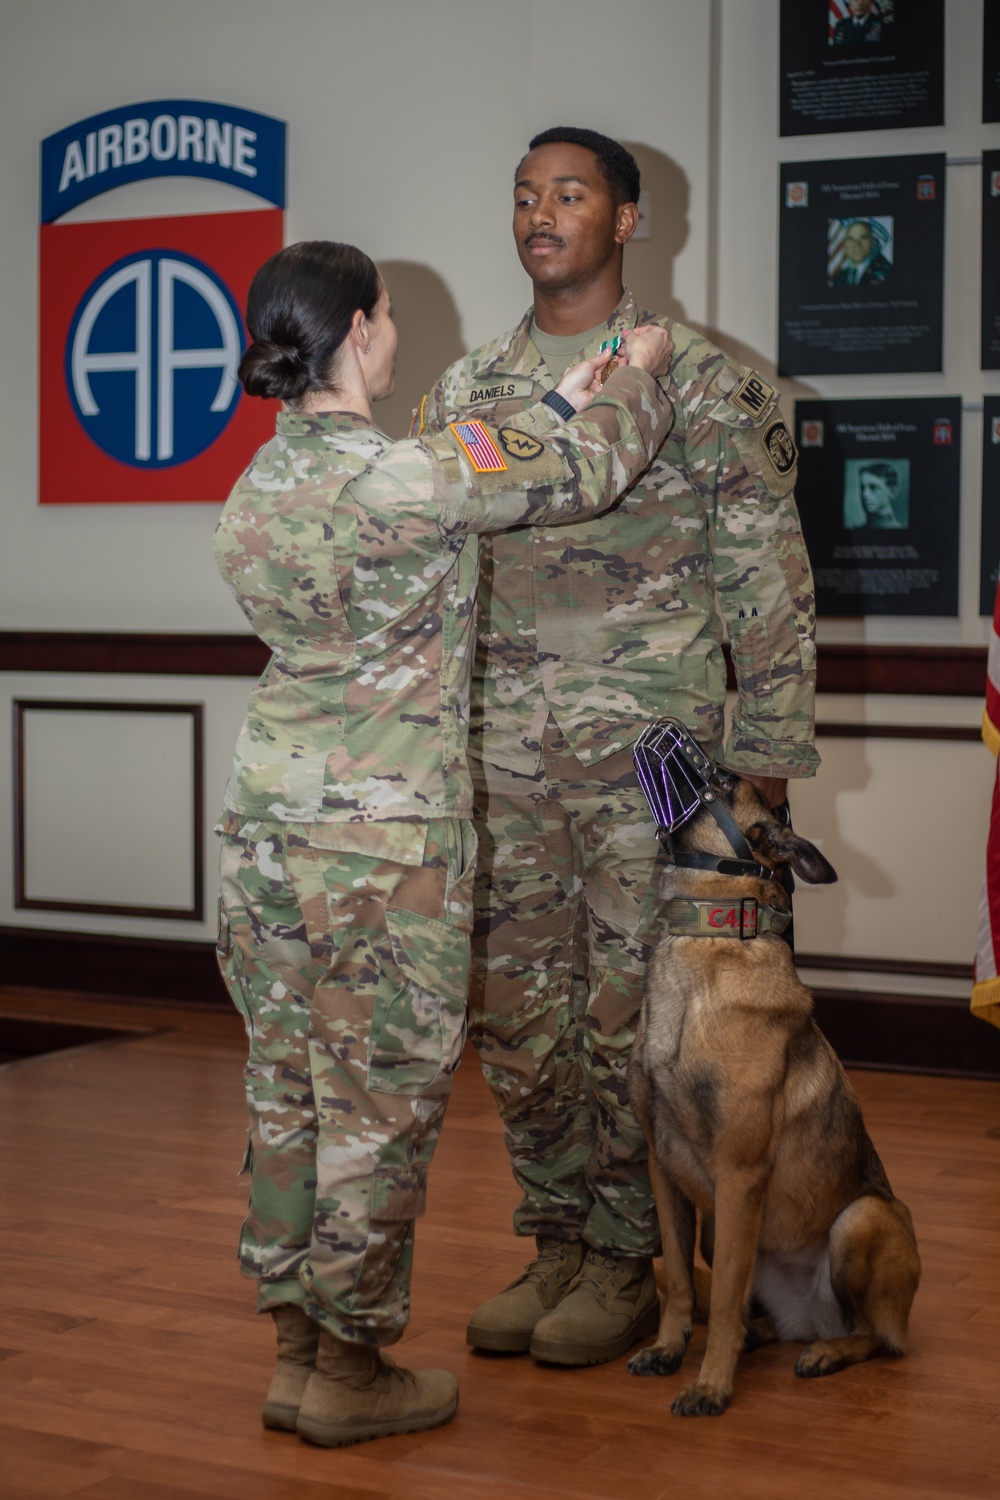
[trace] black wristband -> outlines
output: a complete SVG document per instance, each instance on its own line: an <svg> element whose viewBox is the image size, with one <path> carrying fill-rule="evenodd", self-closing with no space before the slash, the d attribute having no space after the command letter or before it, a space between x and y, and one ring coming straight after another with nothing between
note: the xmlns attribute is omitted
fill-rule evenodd
<svg viewBox="0 0 1000 1500"><path fill-rule="evenodd" d="M578 413L571 403L555 389L546 393L541 402L548 406L564 421L572 420Z"/></svg>

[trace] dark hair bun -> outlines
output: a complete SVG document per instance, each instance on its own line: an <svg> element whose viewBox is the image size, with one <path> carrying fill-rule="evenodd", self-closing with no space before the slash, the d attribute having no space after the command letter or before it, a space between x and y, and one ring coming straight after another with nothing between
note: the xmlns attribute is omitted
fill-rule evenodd
<svg viewBox="0 0 1000 1500"><path fill-rule="evenodd" d="M259 339L251 343L243 355L238 371L239 377L247 394L267 398L277 398L287 402L297 400L310 388L310 378L303 364L299 350L292 346Z"/></svg>

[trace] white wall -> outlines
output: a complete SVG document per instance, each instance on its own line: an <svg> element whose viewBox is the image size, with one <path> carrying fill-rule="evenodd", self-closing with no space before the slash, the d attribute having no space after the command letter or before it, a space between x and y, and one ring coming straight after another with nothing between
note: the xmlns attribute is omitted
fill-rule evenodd
<svg viewBox="0 0 1000 1500"><path fill-rule="evenodd" d="M712 7L675 0L508 0L502 10L481 0L238 0L38 0L6 10L0 62L0 173L5 205L0 276L0 496L0 630L239 632L247 627L213 568L211 545L217 506L37 506L36 406L38 143L55 130L113 106L154 98L217 99L277 116L289 124L288 240L317 237L353 240L374 255L391 281L403 338L400 396L379 414L389 431L403 431L412 405L445 363L517 321L531 297L509 233L513 171L532 134L553 124L583 123L630 141L667 198L654 204L654 239L636 254L649 299L698 322L706 316ZM0 682L0 716L9 724L12 697L206 702L206 814L209 828L221 796L249 684L217 679L6 675ZM215 851L207 831L204 856L210 878L205 923L14 908L9 837L0 860L0 924L185 939L212 937ZM86 203L69 217L78 220L243 209L258 200L213 182L169 179L134 185ZM171 838L158 807L175 803L180 788L150 785L146 766L120 764L123 807L149 798L148 826L134 833L144 840ZM447 357L405 346L406 330L427 311L406 301L434 298ZM81 745L68 748L65 782L53 800L51 836L57 841L59 798L85 799L88 771ZM128 863L117 858L118 829L93 839L93 858L122 883ZM0 736L0 784L10 785L10 745Z"/></svg>
<svg viewBox="0 0 1000 1500"><path fill-rule="evenodd" d="M455 357L515 322L530 300L530 286L517 261L509 231L513 171L532 133L554 123L584 123L671 156L691 184L690 233L674 267L677 296L693 319L705 317L710 7L676 0L542 0L508 0L501 10L481 0L250 0L37 0L5 10L0 65L0 178L4 193L4 251L0 262L0 414L0 494L5 539L0 554L0 628L156 631L235 631L243 619L216 577L211 555L214 506L38 507L36 458L38 141L54 131L105 108L145 99L185 97L230 102L285 119L289 127L288 239L333 238L357 242L381 263L415 264L440 277L457 319ZM197 180L139 184L94 200L73 217L97 218L248 207L254 201L227 187ZM416 384L399 396L404 411L422 394Z"/></svg>
<svg viewBox="0 0 1000 1500"><path fill-rule="evenodd" d="M629 247L626 276L651 305L706 329L736 355L773 376L776 350L777 162L788 160L940 150L963 157L997 144L1000 131L978 124L982 0L947 0L947 126L938 129L778 139L777 125L778 0L510 0L501 8L479 0L226 0L39 0L5 10L0 60L0 177L4 198L0 263L0 507L0 630L231 632L246 628L211 564L214 505L37 507L36 286L39 140L66 125L115 105L162 97L218 99L284 118L290 125L287 236L353 239L374 254L392 283L403 337L400 393L382 419L394 433L440 364L515 322L530 298L508 229L512 172L532 133L551 124L586 123L632 144L654 193L652 242ZM936 741L913 745L826 737L818 780L797 790L796 823L821 839L841 869L841 886L799 900L799 947L814 952L960 962L971 957L991 762L977 746ZM973 402L999 382L979 372L979 172L956 166L948 174L945 373L783 381L787 416L795 396L958 394ZM13 696L206 703L206 823L218 805L248 684L226 679L6 676L0 683L0 717ZM969 412L964 425L962 616L957 621L882 619L821 624L821 640L983 642L987 625L977 617L980 417ZM211 937L211 887L204 924L14 909L9 838L0 849L0 924L179 938ZM80 208L77 219L245 208L252 200L220 184L170 180L136 185ZM821 702L820 718L852 722L975 725L978 701L888 698ZM913 839L913 808L948 781L951 819L935 833L959 873L933 907ZM169 836L143 765L121 765L124 802L150 797L145 840ZM52 799L52 837L58 838L60 798L85 796L87 769L68 747L66 780ZM10 744L0 735L0 793L9 807ZM432 307L437 337L404 341ZM113 840L93 852L116 869ZM205 866L211 875L215 850L205 829Z"/></svg>

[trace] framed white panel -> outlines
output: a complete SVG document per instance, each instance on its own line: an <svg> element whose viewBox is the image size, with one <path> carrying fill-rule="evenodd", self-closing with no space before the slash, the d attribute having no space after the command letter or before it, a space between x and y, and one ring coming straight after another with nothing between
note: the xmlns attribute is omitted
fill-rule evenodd
<svg viewBox="0 0 1000 1500"><path fill-rule="evenodd" d="M848 955L861 970L866 959L910 965L972 964L995 762L970 729L899 729L900 737L880 737L877 728L859 725L857 736L816 736L824 764L817 778L789 783L795 829L814 842L841 873L837 885L811 888L798 881L795 899L796 948L806 966L811 955Z"/></svg>
<svg viewBox="0 0 1000 1500"><path fill-rule="evenodd" d="M202 705L186 704L16 699L15 704L15 790L16 906L20 908L202 920L203 903L202 812Z"/></svg>

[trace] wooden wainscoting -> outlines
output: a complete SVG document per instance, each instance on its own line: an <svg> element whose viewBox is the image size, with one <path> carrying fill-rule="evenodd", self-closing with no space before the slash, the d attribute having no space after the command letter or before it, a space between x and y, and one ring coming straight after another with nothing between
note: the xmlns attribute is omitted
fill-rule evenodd
<svg viewBox="0 0 1000 1500"><path fill-rule="evenodd" d="M92 997L119 997L146 1004L167 1001L190 1009L227 1011L228 1003L210 943L96 936L58 930L0 926L2 982L32 989L69 991ZM851 990L836 985L816 987L817 1017L841 1056L856 1066L904 1069L1000 1079L1000 1032L971 1017L964 1001L921 997L919 978L940 966L913 965L913 995ZM41 632L0 632L0 671L26 673L72 673L254 678L266 667L267 651L253 635L226 635ZM977 697L985 691L986 647L887 646L831 644L818 648L819 693L860 694L871 693L936 697ZM975 739L974 729L825 724L824 734ZM874 961L804 954L801 961L811 967L879 972ZM948 965L951 977L971 978L971 971Z"/></svg>

